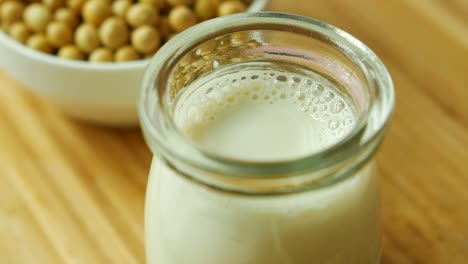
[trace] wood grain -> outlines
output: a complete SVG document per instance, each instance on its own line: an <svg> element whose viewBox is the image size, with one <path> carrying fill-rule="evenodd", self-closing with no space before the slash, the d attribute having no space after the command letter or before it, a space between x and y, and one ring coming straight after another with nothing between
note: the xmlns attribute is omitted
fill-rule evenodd
<svg viewBox="0 0 468 264"><path fill-rule="evenodd" d="M376 52L388 67L395 82L397 102L393 125L378 157L383 176L384 264L428 263L447 264L468 264L468 2L464 0L403 0L381 1L368 0L286 1L273 1L271 9L314 17L340 27L359 38ZM0 263L144 263L143 215L145 188L151 156L138 129L114 129L95 126L70 119L44 99L32 94L0 71Z"/></svg>

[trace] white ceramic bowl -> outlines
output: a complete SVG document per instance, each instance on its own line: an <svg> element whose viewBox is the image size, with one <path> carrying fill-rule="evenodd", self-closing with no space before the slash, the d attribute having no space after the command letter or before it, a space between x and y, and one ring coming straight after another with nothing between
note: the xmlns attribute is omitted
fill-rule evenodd
<svg viewBox="0 0 468 264"><path fill-rule="evenodd" d="M35 51L11 39L0 30L0 68L22 84L36 93L45 97L60 107L64 112L81 119L103 124L125 126L138 124L137 111L137 97L141 79L148 60L122 63L110 63L94 64L82 61L74 61L61 59L54 56ZM263 11L269 0L254 0L248 11Z"/></svg>
<svg viewBox="0 0 468 264"><path fill-rule="evenodd" d="M116 63L94 64L78 61L69 61L35 51L11 39L4 33L0 31L0 67L11 76L36 93L46 97L70 115L87 120L106 124L125 125L131 125L137 123L136 108L136 101L141 77L145 66L148 62L147 60L125 63Z"/></svg>

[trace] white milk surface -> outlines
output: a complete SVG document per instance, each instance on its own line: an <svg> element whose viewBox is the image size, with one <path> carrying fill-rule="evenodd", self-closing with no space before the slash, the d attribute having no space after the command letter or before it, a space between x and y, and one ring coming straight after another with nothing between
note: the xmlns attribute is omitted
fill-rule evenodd
<svg viewBox="0 0 468 264"><path fill-rule="evenodd" d="M332 186L295 194L271 196L247 196L220 191L204 187L178 175L163 163L154 158L148 188L146 211L146 236L148 263L155 264L377 264L380 246L378 202L378 182L371 165L366 167L351 177ZM352 109L333 87L319 80L288 74L273 70L246 70L241 73L229 74L200 84L180 99L176 109L175 121L178 126L196 144L207 151L238 160L272 161L293 159L316 153L334 144L353 129L355 121Z"/></svg>

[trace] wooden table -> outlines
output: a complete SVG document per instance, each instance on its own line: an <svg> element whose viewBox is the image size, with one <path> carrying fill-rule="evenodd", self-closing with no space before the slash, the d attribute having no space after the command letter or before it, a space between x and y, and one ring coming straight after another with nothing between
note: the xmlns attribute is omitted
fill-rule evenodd
<svg viewBox="0 0 468 264"><path fill-rule="evenodd" d="M368 44L384 61L393 76L396 88L397 102L393 126L379 154L379 161L383 174L383 213L385 250L382 263L424 263L457 264L468 263L468 0L399 0L383 1L367 0L285 1L274 1L271 9L311 16L328 22L344 29ZM145 188L151 156L138 129L114 129L94 126L70 119L43 99L33 95L4 74L0 73L0 263L144 263L143 217Z"/></svg>

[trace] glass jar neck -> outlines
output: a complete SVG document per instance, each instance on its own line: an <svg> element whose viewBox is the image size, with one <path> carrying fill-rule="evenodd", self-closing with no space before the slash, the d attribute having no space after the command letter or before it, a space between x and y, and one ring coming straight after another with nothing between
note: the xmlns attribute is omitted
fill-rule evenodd
<svg viewBox="0 0 468 264"><path fill-rule="evenodd" d="M146 70L141 91L139 113L145 137L153 153L182 175L210 186L232 191L253 194L284 193L313 188L321 188L342 180L364 165L373 154L381 141L389 122L394 102L393 85L387 70L373 52L363 44L348 34L332 26L316 20L287 14L263 12L241 14L207 21L181 33L161 48ZM199 78L224 66L240 62L253 61L266 60L297 64L319 71L345 86L349 95L355 102L359 118L354 130L336 144L322 151L294 160L267 162L256 162L233 160L202 150L185 137L174 123L171 103L186 87Z"/></svg>

